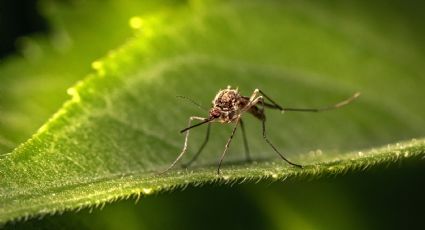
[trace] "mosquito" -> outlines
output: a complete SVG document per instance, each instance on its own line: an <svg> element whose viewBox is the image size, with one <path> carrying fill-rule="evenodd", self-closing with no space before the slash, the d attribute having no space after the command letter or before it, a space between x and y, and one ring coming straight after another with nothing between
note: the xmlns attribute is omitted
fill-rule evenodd
<svg viewBox="0 0 425 230"><path fill-rule="evenodd" d="M184 167L188 167L198 158L208 141L210 133L211 123L216 122L224 124L233 123L234 125L231 134L226 143L218 163L217 174L220 175L220 169L224 158L231 143L237 128L240 126L242 133L246 157L247 161L251 161L242 115L247 112L251 114L262 122L262 134L265 141L279 156L283 160L294 167L302 168L302 165L294 163L285 157L269 140L266 133L266 123L265 108L280 110L282 113L287 111L304 112L320 112L330 110L337 109L350 103L357 98L360 94L359 92L344 100L332 105L319 108L289 108L281 106L259 89L254 90L250 97L242 96L239 92L238 88L234 89L229 86L227 88L218 92L212 102L212 106L209 110L208 118L193 116L189 118L187 127L181 130L180 133L185 133L185 139L182 151L170 166L159 173L165 173L176 165L184 155L187 149L190 130L207 123L207 132L203 143L191 160ZM183 97L198 106L202 108L199 104L188 98ZM199 123L192 125L192 120L199 120Z"/></svg>

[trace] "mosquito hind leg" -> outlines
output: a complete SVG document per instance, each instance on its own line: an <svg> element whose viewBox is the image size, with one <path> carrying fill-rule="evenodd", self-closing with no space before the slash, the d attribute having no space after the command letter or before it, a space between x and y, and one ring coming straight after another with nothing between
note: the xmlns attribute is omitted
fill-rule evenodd
<svg viewBox="0 0 425 230"><path fill-rule="evenodd" d="M258 102L259 104L259 100L262 100L262 105L271 108L280 110L282 112L285 110L278 104L268 96L261 90L257 88L258 89L255 89L249 98L249 102L246 108L249 108L256 105ZM270 101L273 104L265 103L263 97ZM257 95L260 94L261 96Z"/></svg>
<svg viewBox="0 0 425 230"><path fill-rule="evenodd" d="M268 96L261 90L258 89L259 93L265 98L271 102L272 104L265 103L263 99L262 103L263 107L266 105L270 107L278 109L283 112L284 111L283 107L278 104L272 99Z"/></svg>
<svg viewBox="0 0 425 230"><path fill-rule="evenodd" d="M259 90L257 91L265 98L272 103L270 104L263 101L263 106L265 106L269 108L276 109L280 110L282 113L286 111L308 112L319 112L331 110L340 108L351 103L352 102L357 98L360 96L360 92L358 92L354 93L351 97L345 99L335 104L329 105L323 107L315 108L299 108L283 107L278 104L268 96L267 96L263 91Z"/></svg>

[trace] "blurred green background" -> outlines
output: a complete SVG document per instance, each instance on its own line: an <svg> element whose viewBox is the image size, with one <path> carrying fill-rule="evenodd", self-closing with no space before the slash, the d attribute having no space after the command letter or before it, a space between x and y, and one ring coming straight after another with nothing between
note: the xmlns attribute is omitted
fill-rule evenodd
<svg viewBox="0 0 425 230"><path fill-rule="evenodd" d="M188 187L182 192L167 193L152 197L143 198L135 205L133 200L116 202L106 206L101 210L72 212L8 224L7 228L26 228L149 229L372 229L414 229L422 227L425 202L425 174L423 158L386 167L382 167L332 178L323 178L310 181L289 181L282 183L264 181L258 184L223 186L207 185L201 188ZM122 44L135 33L128 25L130 17L161 11L169 11L187 4L197 4L196 1L95 1L69 0L65 1L7 1L1 1L0 14L1 18L0 101L0 153L7 153L26 140L67 100L66 90L91 71L91 63ZM399 111L399 115L409 120L410 127L403 129L403 125L389 124L397 133L375 139L377 144L423 136L424 112L422 97L412 101L412 95L424 95L424 93L409 92L409 88L424 84L423 64L425 51L424 41L425 7L421 1L305 1L299 2L285 1L289 9L301 12L299 20L308 23L311 18L301 18L314 12L318 30L333 33L332 28L336 27L346 32L335 36L350 35L350 39L360 36L363 41L349 43L354 57L357 52L368 52L370 45L381 54L383 59L401 66L397 71L406 71L405 79L396 74L391 78L392 68L384 71L371 53L371 59L364 62L364 66L355 65L351 68L367 68L380 74L388 72L388 85L384 77L378 78L383 82L374 82L374 87L386 89L389 95L381 95L384 101L390 101L392 97L405 103L409 110ZM286 62L296 63L305 58L314 60L315 51L293 48L301 54ZM345 78L353 83L369 80L364 76ZM344 61L335 59L336 69L346 67ZM328 67L317 65L316 69L332 72ZM400 88L404 93L398 95L395 88ZM381 39L375 35L386 36L387 40ZM329 18L342 19L329 22ZM338 81L345 82L342 76ZM361 26L368 25L368 30Z"/></svg>

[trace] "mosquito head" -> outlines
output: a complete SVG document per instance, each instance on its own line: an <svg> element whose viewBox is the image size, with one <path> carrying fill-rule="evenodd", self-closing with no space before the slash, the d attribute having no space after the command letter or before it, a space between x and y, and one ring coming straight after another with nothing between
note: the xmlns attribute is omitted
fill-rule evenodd
<svg viewBox="0 0 425 230"><path fill-rule="evenodd" d="M218 107L212 107L209 112L209 118L213 120L213 119L217 119L221 117L222 112L220 108Z"/></svg>

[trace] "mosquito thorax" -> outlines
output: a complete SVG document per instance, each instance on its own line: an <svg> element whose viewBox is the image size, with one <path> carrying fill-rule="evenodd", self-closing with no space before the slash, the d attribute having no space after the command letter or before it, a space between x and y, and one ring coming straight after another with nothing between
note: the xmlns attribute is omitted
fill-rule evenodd
<svg viewBox="0 0 425 230"><path fill-rule="evenodd" d="M239 94L238 89L231 89L230 87L226 88L228 89L220 90L217 94L212 102L213 106L210 111L210 116L212 116L220 119L222 123L226 123L233 122L239 115L239 113L244 107L247 103L247 100Z"/></svg>

